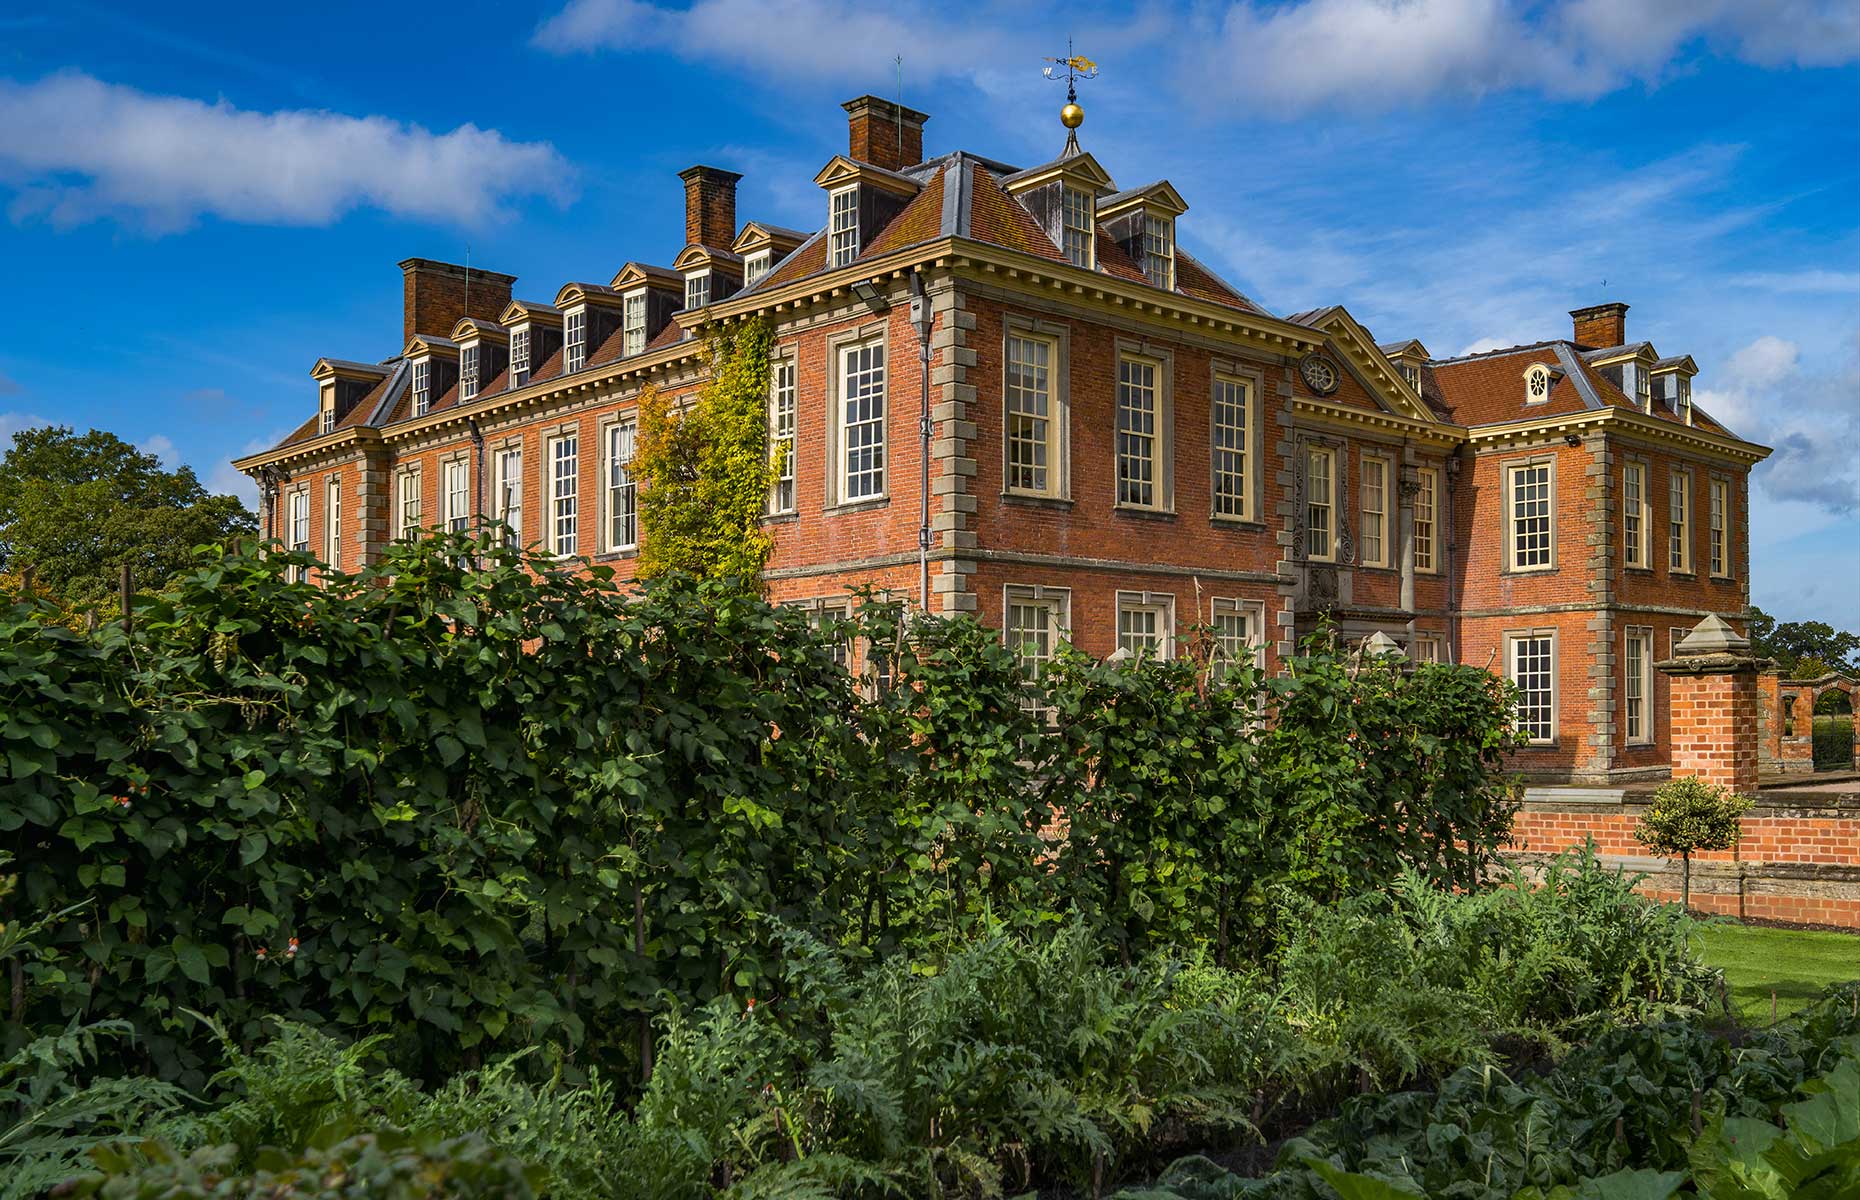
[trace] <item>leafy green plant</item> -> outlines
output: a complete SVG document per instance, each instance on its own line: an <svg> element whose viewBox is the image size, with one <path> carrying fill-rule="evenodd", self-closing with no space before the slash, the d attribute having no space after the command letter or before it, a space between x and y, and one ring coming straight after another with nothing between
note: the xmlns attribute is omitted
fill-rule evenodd
<svg viewBox="0 0 1860 1200"><path fill-rule="evenodd" d="M1690 856L1699 851L1728 850L1740 841L1740 819L1754 802L1698 777L1680 777L1661 784L1636 829L1636 839L1657 854L1682 858L1682 908L1690 909Z"/></svg>

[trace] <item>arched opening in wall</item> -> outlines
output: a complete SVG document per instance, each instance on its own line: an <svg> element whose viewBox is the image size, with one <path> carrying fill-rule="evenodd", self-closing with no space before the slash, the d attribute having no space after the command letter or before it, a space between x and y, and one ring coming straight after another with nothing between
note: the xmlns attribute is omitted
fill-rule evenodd
<svg viewBox="0 0 1860 1200"><path fill-rule="evenodd" d="M1839 687L1830 687L1816 698L1813 717L1813 766L1816 771L1856 769L1853 698L1849 692Z"/></svg>

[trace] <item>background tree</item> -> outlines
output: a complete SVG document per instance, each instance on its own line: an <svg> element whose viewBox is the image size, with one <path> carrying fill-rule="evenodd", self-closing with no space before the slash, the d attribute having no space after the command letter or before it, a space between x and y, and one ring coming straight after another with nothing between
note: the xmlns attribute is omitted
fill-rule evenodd
<svg viewBox="0 0 1860 1200"><path fill-rule="evenodd" d="M1656 790L1653 801L1636 830L1636 838L1656 854L1682 859L1682 905L1689 910L1690 857L1693 852L1731 849L1741 839L1740 817L1753 805L1751 799L1731 793L1726 789L1694 776L1669 780Z"/></svg>
<svg viewBox="0 0 1860 1200"><path fill-rule="evenodd" d="M236 496L211 494L188 467L167 471L157 458L107 432L94 429L82 434L58 425L19 432L0 463L0 570L16 574L30 566L37 587L73 606L109 602L121 565L131 566L139 588L157 587L188 566L194 547L256 532L255 517Z"/></svg>
<svg viewBox="0 0 1860 1200"><path fill-rule="evenodd" d="M1818 621L1780 622L1753 606L1749 627L1753 652L1774 659L1785 675L1801 678L1814 678L1833 670L1853 672L1860 669L1860 634L1835 629L1827 623Z"/></svg>

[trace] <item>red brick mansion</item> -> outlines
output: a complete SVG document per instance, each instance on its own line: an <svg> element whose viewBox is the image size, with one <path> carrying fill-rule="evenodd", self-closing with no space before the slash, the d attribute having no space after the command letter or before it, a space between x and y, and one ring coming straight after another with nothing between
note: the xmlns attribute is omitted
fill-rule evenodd
<svg viewBox="0 0 1860 1200"><path fill-rule="evenodd" d="M808 231L737 219L734 173L700 165L684 172L687 244L669 265L591 263L592 279L514 299L511 275L407 259L401 341L316 361L317 411L277 447L236 464L261 482L266 533L351 571L411 530L497 517L552 554L629 569L640 535L630 461L641 389L686 395L705 382L707 334L760 316L776 333L768 422L780 477L768 501L775 552L765 579L773 599L825 609L845 605L848 586L870 584L939 613L972 613L1037 658L1063 637L1093 655L1124 649L1170 655L1186 626L1213 625L1226 652L1274 662L1325 615L1354 637L1383 632L1415 658L1483 665L1516 681L1531 742L1515 765L1536 778L1606 785L1664 776L1671 765L1667 675L1653 668L1700 619L1716 613L1741 630L1749 602L1748 471L1767 454L1692 405L1693 359L1630 340L1624 303L1576 309L1572 326L1531 345L1442 360L1417 341L1374 336L1342 306L1271 315L1192 256L1190 202L1167 181L1123 182L1073 142L1060 158L1026 168L961 151L924 158L924 114L869 96L849 102L848 148L819 169L819 218Z"/></svg>

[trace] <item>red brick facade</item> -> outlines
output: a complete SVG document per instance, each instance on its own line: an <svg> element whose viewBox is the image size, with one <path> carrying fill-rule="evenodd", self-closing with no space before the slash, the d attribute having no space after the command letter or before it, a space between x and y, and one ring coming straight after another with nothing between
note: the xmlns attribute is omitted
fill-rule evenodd
<svg viewBox="0 0 1860 1200"><path fill-rule="evenodd" d="M1519 636L1548 638L1547 737L1518 755L1518 769L1544 779L1610 781L1664 776L1674 761L1673 683L1655 670L1629 688L1629 638L1642 664L1669 657L1673 640L1712 612L1740 622L1748 608L1747 469L1764 454L1700 414L1633 400L1634 369L1690 380L1688 363L1596 339L1625 329L1577 313L1573 337L1467 358L1433 360L1413 341L1385 351L1340 307L1272 317L1176 246L1166 288L1147 276L1141 247L1100 224L1086 264L1068 263L1060 196L1066 180L1109 177L1087 155L1020 172L960 152L922 163L922 116L869 97L848 104L848 155L822 171L820 232L741 290L659 318L641 267L621 271L611 288L573 284L556 295L568 341L514 388L502 374L465 400L453 388L413 402L417 361L389 358L387 378L330 431L312 420L275 449L240 462L264 484L266 532L283 538L290 494L308 495L310 550L326 553L330 478L340 480L342 568L375 559L416 493L420 525L501 515L499 463L521 450L520 536L631 576L632 549L613 541L608 429L631 418L644 386L686 395L704 382L706 334L755 317L772 323L779 367L794 371L794 505L768 517L775 545L766 588L781 603L843 603L847 588L866 585L999 627L1011 603L1045 605L1079 648L1103 656L1120 645L1120 616L1158 619L1162 653L1211 617L1240 614L1262 660L1274 664L1324 618L1353 638L1383 631L1411 651L1510 672ZM445 289L459 267L408 272L407 331L450 335L441 315L507 320L513 348L525 327L506 277L474 272L470 306ZM870 366L882 356L882 482L874 495L842 496L849 467L848 361ZM735 235L734 175L696 167L685 173L688 243L726 252ZM1513 491L1519 466L1546 470L1545 560L1518 564ZM1026 455L1028 403L1042 406L1041 487L1009 475L1010 452ZM1639 470L1645 552L1625 560L1624 468ZM1009 344L1045 356L1036 401L1010 395ZM920 596L918 543L928 454L929 589ZM1130 503L1121 483L1147 472L1148 502ZM927 321L929 362L921 364L913 297ZM1132 201L1107 183L1096 198L1110 212ZM463 511L446 492L448 462L465 488ZM1554 371L1538 404L1531 370ZM828 209L851 189L842 228ZM558 455L574 434L573 476ZM576 329L582 366L566 369Z"/></svg>

